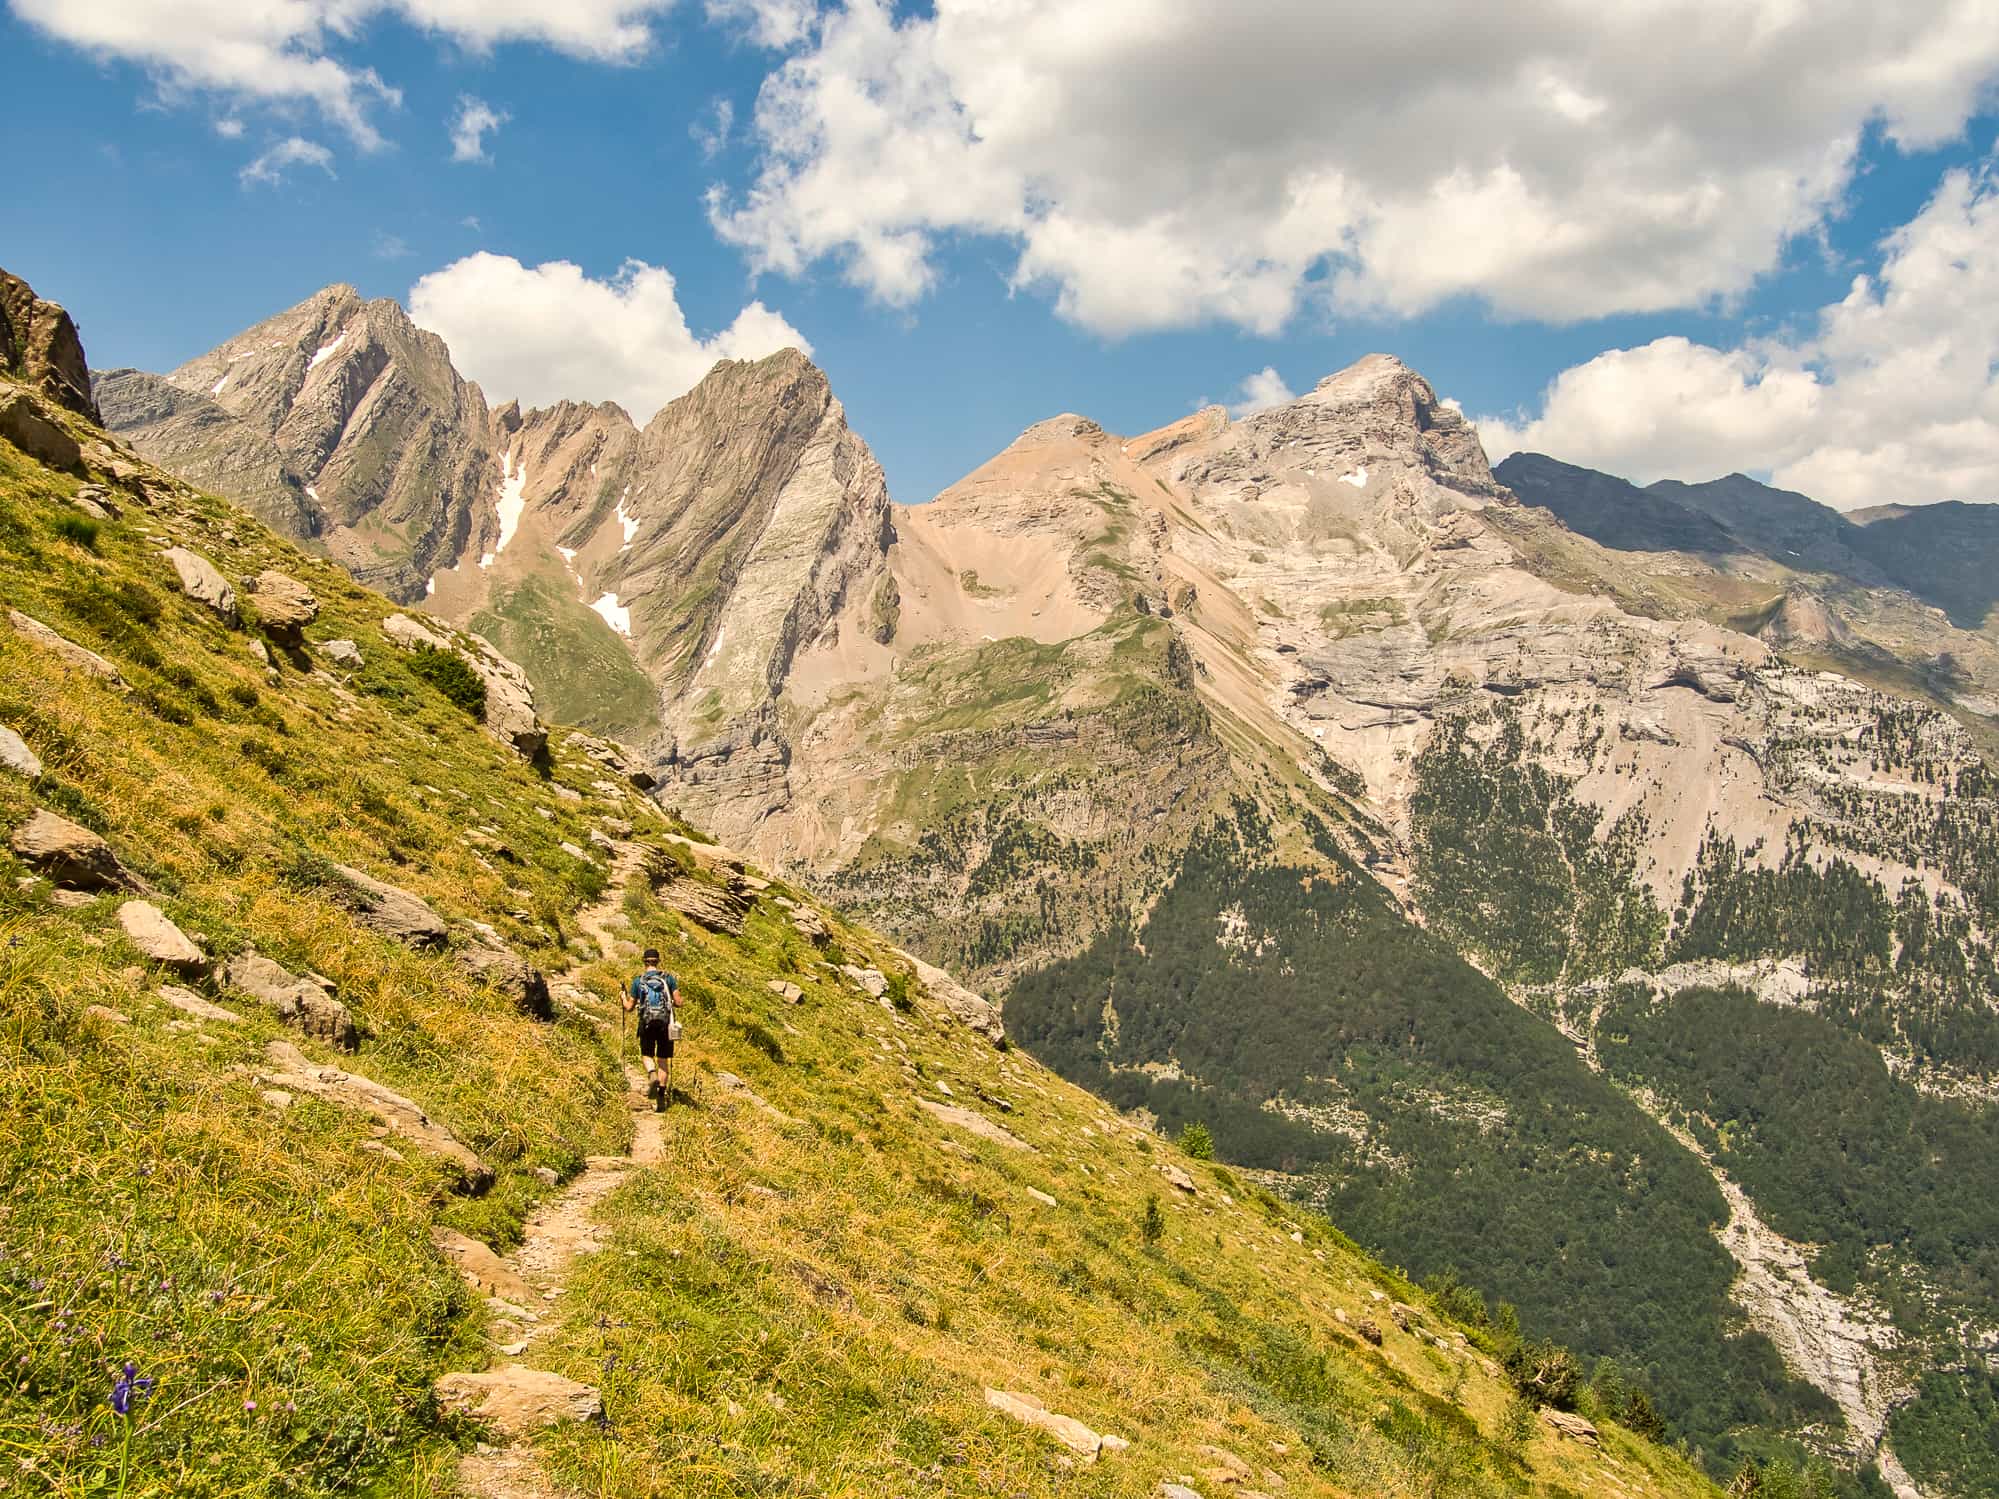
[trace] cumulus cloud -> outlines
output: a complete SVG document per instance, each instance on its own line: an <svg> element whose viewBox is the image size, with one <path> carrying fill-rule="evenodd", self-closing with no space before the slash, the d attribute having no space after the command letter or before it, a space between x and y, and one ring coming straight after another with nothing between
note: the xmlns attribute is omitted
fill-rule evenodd
<svg viewBox="0 0 1999 1499"><path fill-rule="evenodd" d="M1658 5L1577 7L1568 0L1449 0L1361 10L1308 0L1239 0L1222 26L1205 0L1109 0L1083 9L1061 0L944 0L901 16L890 0L845 0L791 35L793 51L762 86L752 126L762 157L749 182L710 197L714 225L761 269L796 274L825 259L883 303L905 307L934 285L939 247L954 236L995 236L1015 247L1014 283L1049 290L1062 316L1108 335L1215 320L1269 333L1310 307L1412 316L1458 295L1481 298L1503 315L1565 320L1699 304L1739 294L1836 208L1871 124L1902 149L1929 146L1959 131L1999 67L1999 35L1986 0L1820 0L1663 0ZM765 0L725 0L719 12L762 12Z"/></svg>
<svg viewBox="0 0 1999 1499"><path fill-rule="evenodd" d="M289 168L302 165L321 168L330 177L335 176L331 151L321 144L296 136L292 136L275 143L239 170L239 181L246 187L257 185L275 185L282 181Z"/></svg>
<svg viewBox="0 0 1999 1499"><path fill-rule="evenodd" d="M553 6L535 0L139 0L8 0L15 14L47 34L98 56L131 62L151 71L164 88L177 92L211 90L244 102L312 105L365 150L384 144L371 114L400 104L401 91L345 56L370 21L392 17L477 52L510 41L539 43L573 56L605 61L634 60L651 46L650 18L668 8L672 0L565 0Z"/></svg>
<svg viewBox="0 0 1999 1499"><path fill-rule="evenodd" d="M1238 418L1292 402L1296 397L1295 393L1271 365L1246 377L1241 383L1237 400L1229 404L1230 414Z"/></svg>
<svg viewBox="0 0 1999 1499"><path fill-rule="evenodd" d="M529 406L566 398L616 401L642 422L666 402L690 389L719 359L755 359L791 346L809 354L812 346L782 316L756 301L743 308L729 326L704 339L692 334L677 300L674 278L666 269L630 259L610 279L593 279L575 264L560 261L529 267L512 258L481 252L422 277L409 292L412 320L445 338L456 365L495 399L517 398Z"/></svg>
<svg viewBox="0 0 1999 1499"><path fill-rule="evenodd" d="M451 127L452 161L462 163L490 162L491 158L485 146L485 137L511 119L509 114L495 109L482 100L470 95L461 95L458 102L458 111Z"/></svg>
<svg viewBox="0 0 1999 1499"><path fill-rule="evenodd" d="M1610 350L1555 377L1532 419L1482 417L1478 426L1492 458L1528 448L1646 482L1662 477L1703 478L1732 470L1771 471L1774 482L1840 507L1947 499L1999 501L1999 178L1990 162L1981 171L1951 171L1919 214L1886 239L1878 274L1857 276L1845 298L1822 309L1808 336L1721 349L1668 337L1638 348Z"/></svg>

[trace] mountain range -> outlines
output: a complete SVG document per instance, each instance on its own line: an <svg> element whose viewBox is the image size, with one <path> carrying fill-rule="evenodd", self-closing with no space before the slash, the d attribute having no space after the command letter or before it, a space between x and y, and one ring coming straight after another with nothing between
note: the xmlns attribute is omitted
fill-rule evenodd
<svg viewBox="0 0 1999 1499"><path fill-rule="evenodd" d="M1716 1465L1802 1443L1910 1495L1973 1493L1993 1472L1945 1455L1936 1433L1983 1399L1999 1315L1993 1102L1999 807L1986 758L1999 705L1989 511L1973 505L1847 515L1746 478L1644 487L1528 453L1489 468L1475 430L1406 365L1373 355L1290 402L1237 420L1216 407L1128 436L1071 413L1044 420L926 505L899 506L821 372L795 352L723 365L640 427L612 405L493 408L399 308L334 286L164 376L112 370L93 383L105 421L137 449L392 596L478 634L521 663L545 713L628 742L663 801L975 983L1004 991L1008 1033L1139 1120L1209 1130L1220 1153L1416 1273L1516 1307L1523 1326L1631 1367L1677 1431Z"/></svg>

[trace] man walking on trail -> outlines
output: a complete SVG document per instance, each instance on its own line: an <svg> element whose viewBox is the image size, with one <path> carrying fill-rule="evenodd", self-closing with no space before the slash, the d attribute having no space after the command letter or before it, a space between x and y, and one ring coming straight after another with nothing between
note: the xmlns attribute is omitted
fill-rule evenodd
<svg viewBox="0 0 1999 1499"><path fill-rule="evenodd" d="M677 978L659 968L660 954L656 948L647 948L643 955L644 969L630 981L623 1001L625 1010L637 1014L638 1050L648 1065L649 1079L648 1095L656 1112L664 1109L671 1100L671 1064L680 1028L676 1015Z"/></svg>

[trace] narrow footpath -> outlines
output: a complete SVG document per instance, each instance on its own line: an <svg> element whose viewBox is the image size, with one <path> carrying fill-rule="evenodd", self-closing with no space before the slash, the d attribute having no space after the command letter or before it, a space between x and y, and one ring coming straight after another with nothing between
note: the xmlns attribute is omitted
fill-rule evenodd
<svg viewBox="0 0 1999 1499"><path fill-rule="evenodd" d="M629 1056L624 1064L634 1127L632 1145L625 1155L588 1157L585 1169L527 1221L523 1242L504 1258L461 1236L439 1231L437 1241L475 1289L485 1295L492 1318L488 1335L496 1360L487 1371L447 1374L437 1384L441 1403L485 1419L496 1438L464 1456L457 1471L457 1491L470 1499L583 1499L549 1478L531 1443L536 1432L563 1419L592 1419L600 1409L596 1390L533 1366L535 1345L551 1329L553 1305L566 1293L572 1266L604 1245L604 1229L594 1221L595 1208L633 1169L659 1161L663 1153L663 1116L652 1111L644 1074ZM619 845L610 881L600 902L578 914L576 925L596 943L605 959L620 956L618 928L625 890L639 873L645 850L636 844ZM589 1002L580 964L552 978L551 990L578 1005Z"/></svg>

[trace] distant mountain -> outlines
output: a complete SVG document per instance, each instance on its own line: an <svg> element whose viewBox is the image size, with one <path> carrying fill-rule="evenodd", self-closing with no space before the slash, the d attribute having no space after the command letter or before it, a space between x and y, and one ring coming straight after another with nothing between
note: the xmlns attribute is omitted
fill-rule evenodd
<svg viewBox="0 0 1999 1499"><path fill-rule="evenodd" d="M1971 731L1999 712L1999 644L1951 625L1859 549L1871 527L1746 479L1644 488L1528 455L1490 471L1474 430L1406 365L1371 355L1291 402L1237 421L1215 407L1132 437L1070 412L1037 423L927 506L898 507L818 369L792 352L717 369L640 429L614 406L502 407L473 423L443 379L429 408L485 487L433 495L439 547L399 553L427 607L485 633L527 666L543 705L639 742L662 799L973 977L1004 986L1015 1039L1142 1119L1209 1126L1221 1153L1292 1195L1327 1204L1370 1246L1427 1275L1460 1274L1589 1354L1634 1355L1677 1429L1715 1455L1790 1439L1882 1466L1905 1495L1929 1492L1895 1468L1894 1411L1928 1372L1956 1366L1999 1306L1986 1128L1969 1106L1999 1079L1999 971L1987 933L1999 927L1999 802ZM1836 1061L1853 1094L1851 1156L1826 1144L1809 1078ZM301 313L277 369L309 376L333 329ZM1799 1064L1747 1094L1734 1034ZM172 383L226 406L228 361L208 358ZM129 429L155 450L205 429L171 420ZM259 448L241 492L276 481Z"/></svg>
<svg viewBox="0 0 1999 1499"><path fill-rule="evenodd" d="M1570 529L1612 549L1632 551L1675 551L1722 554L1744 550L1744 544L1721 523L1699 509L1605 473L1570 465L1537 453L1514 453L1495 467L1493 474L1525 503L1550 510Z"/></svg>
<svg viewBox="0 0 1999 1499"><path fill-rule="evenodd" d="M1848 519L1861 529L1854 545L1895 581L1943 607L1957 626L1969 630L1992 630L1992 610L1999 601L1999 504L1940 503L1919 506L1883 507L1849 513Z"/></svg>

